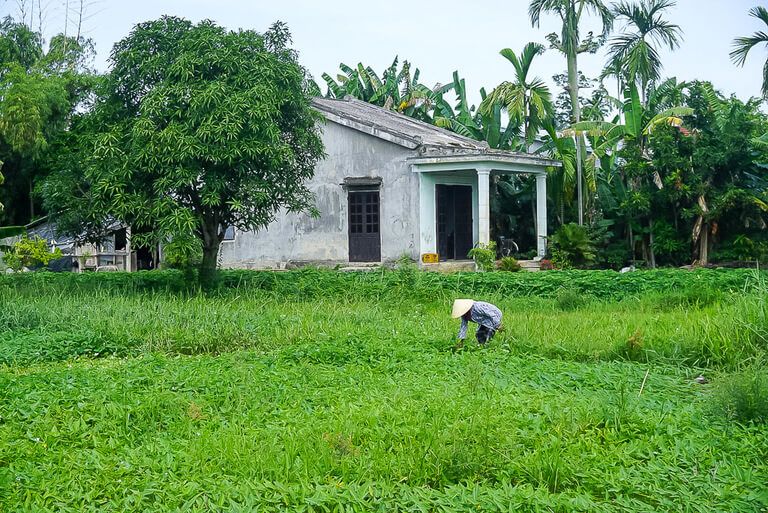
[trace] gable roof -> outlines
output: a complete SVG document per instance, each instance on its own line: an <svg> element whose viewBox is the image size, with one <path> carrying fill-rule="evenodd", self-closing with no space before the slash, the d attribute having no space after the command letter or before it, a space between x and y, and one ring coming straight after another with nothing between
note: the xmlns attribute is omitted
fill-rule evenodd
<svg viewBox="0 0 768 513"><path fill-rule="evenodd" d="M419 160L423 159L425 163L444 158L463 161L478 160L507 161L539 166L561 166L560 162L536 155L502 150L491 149L485 141L478 141L390 110L348 96L343 99L335 99L316 97L312 100L313 107L322 113L325 118L336 123L413 150L418 149L420 155Z"/></svg>
<svg viewBox="0 0 768 513"><path fill-rule="evenodd" d="M471 139L393 111L347 96L343 99L334 99L317 97L312 100L312 105L328 119L337 123L392 142L410 149L414 149L420 146L436 146L479 150L488 149L487 143Z"/></svg>

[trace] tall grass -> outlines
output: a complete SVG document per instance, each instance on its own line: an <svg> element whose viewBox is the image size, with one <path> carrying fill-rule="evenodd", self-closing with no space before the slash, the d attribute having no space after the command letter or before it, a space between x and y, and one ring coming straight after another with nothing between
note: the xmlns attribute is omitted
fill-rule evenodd
<svg viewBox="0 0 768 513"><path fill-rule="evenodd" d="M523 511L759 511L768 507L767 433L756 417L763 391L738 378L764 366L766 347L766 290L760 274L669 275L684 286L662 286L656 273L633 279L639 292L617 294L602 273L588 290L588 273L499 282L469 275L445 277L409 271L354 276L324 272L234 274L243 281L210 295L171 287L166 274L114 278L26 276L0 282L0 510L7 511ZM458 322L449 318L451 299L468 296L493 302L503 310L505 327L487 347L454 348ZM557 292L563 289L591 298L564 309ZM728 398L726 418L710 415L714 399ZM692 379L704 372L714 383L699 385Z"/></svg>
<svg viewBox="0 0 768 513"><path fill-rule="evenodd" d="M124 292L95 287L71 288L69 281L46 283L44 295L24 281L0 289L0 363L23 364L39 361L56 361L76 356L137 355L149 352L173 354L215 354L242 349L274 351L298 345L336 345L341 352L361 339L392 347L420 346L446 352L453 346L457 324L446 315L451 299L466 293L462 290L438 289L431 293L411 281L432 279L421 272L408 277L404 285L401 273L381 274L387 287L377 299L350 287L345 274L334 274L340 282L332 283L326 294L314 293L307 300L283 284L278 290L244 286L218 295ZM695 289L647 293L618 300L600 300L597 295L579 294L569 288L552 298L535 296L519 297L498 290L474 297L495 303L503 310L505 329L493 343L517 354L533 354L582 361L625 359L647 362L661 361L697 366L739 367L767 350L766 296L759 281L751 283L749 292L733 293ZM305 292L312 287L303 282L316 274L296 274L298 288ZM319 273L325 285L328 273Z"/></svg>

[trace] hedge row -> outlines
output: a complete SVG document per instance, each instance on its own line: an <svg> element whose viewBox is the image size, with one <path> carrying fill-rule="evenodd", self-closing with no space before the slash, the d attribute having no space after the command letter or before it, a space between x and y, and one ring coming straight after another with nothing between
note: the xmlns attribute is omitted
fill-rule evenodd
<svg viewBox="0 0 768 513"><path fill-rule="evenodd" d="M414 295L442 294L456 296L511 295L521 297L553 297L564 289L591 295L599 299L618 299L650 292L677 292L683 290L707 289L722 292L737 292L744 291L765 279L765 272L745 269L703 269L688 271L670 269L638 271L624 274L613 271L551 271L535 273L520 272L468 273L440 274L411 270L379 270L367 272L340 272L331 270L304 269L284 272L231 270L220 271L217 292L266 292L281 296L308 298L333 295L363 297L376 297L394 293L400 294L405 290ZM0 276L0 288L11 288L21 292L44 294L48 291L89 292L95 290L119 293L196 293L197 282L194 275L172 270L127 273L26 273Z"/></svg>

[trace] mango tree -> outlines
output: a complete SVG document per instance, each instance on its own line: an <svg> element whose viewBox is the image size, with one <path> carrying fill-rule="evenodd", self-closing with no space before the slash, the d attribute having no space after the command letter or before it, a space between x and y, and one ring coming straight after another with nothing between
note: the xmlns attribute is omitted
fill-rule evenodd
<svg viewBox="0 0 768 513"><path fill-rule="evenodd" d="M316 212L305 182L313 176L315 165L323 155L318 113L311 108L308 80L295 51L290 48L290 33L279 21L263 34L251 30L229 31L207 20L195 25L181 18L166 17L137 25L126 38L115 44L111 59L113 64L89 120L93 144L83 174L92 201L85 203L90 209L134 227L136 245L173 239L197 241L202 248L201 281L206 282L216 270L218 252L228 226L246 230L259 230L273 221L279 210Z"/></svg>

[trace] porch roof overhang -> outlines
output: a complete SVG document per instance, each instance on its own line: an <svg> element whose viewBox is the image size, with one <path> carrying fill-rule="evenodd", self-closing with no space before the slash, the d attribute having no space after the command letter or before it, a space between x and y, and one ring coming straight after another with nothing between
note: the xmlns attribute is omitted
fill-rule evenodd
<svg viewBox="0 0 768 513"><path fill-rule="evenodd" d="M498 150L448 152L434 151L423 152L419 156L408 158L414 172L437 172L484 169L505 173L536 174L546 174L548 168L561 167L561 162L554 160L532 155Z"/></svg>

